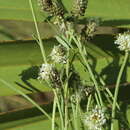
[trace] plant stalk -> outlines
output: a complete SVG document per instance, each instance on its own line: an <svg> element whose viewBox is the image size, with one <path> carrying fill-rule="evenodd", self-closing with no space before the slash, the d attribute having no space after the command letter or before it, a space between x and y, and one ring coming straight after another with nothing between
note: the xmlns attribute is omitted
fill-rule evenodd
<svg viewBox="0 0 130 130"><path fill-rule="evenodd" d="M114 99L112 107L112 117L111 130L114 130L114 122L116 111L116 105L119 91L119 87L121 79L124 69L126 65L129 54L128 50L127 52L126 50L124 60L118 75L116 84L115 88Z"/></svg>
<svg viewBox="0 0 130 130"><path fill-rule="evenodd" d="M52 130L55 130L55 119L56 107L56 98L54 98L53 106L52 119Z"/></svg>
<svg viewBox="0 0 130 130"><path fill-rule="evenodd" d="M32 14L35 26L37 35L38 37L39 43L37 44L39 44L42 55L44 62L47 63L45 51L42 40L38 27L36 16L34 10L32 2L32 0L29 0L29 4L31 9Z"/></svg>
<svg viewBox="0 0 130 130"><path fill-rule="evenodd" d="M86 58L86 53L85 55L86 51L85 53L85 47L84 49L79 39L76 39L74 36L73 38L79 50L81 56L84 62L84 64L85 64L87 68L91 78L95 86L100 102L100 105L103 106L103 103L101 95L98 84L95 77L89 64Z"/></svg>

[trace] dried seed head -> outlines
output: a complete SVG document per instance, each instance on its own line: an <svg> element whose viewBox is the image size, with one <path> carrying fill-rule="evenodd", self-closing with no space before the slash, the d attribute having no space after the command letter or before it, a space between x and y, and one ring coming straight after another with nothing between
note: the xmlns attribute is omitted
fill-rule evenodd
<svg viewBox="0 0 130 130"><path fill-rule="evenodd" d="M101 21L101 19L97 18L90 18L87 20L87 24L81 29L81 38L83 41L92 39L95 34L95 32Z"/></svg>
<svg viewBox="0 0 130 130"><path fill-rule="evenodd" d="M76 17L83 16L84 16L85 12L87 8L88 0L75 0L75 3L73 8L72 15Z"/></svg>
<svg viewBox="0 0 130 130"><path fill-rule="evenodd" d="M93 37L96 30L97 26L99 26L99 24L100 20L98 19L89 19L88 23L85 30L85 33L88 40Z"/></svg>
<svg viewBox="0 0 130 130"><path fill-rule="evenodd" d="M88 87L84 87L83 91L87 97L88 95L89 97L89 95L94 93L95 92L95 88L92 86L86 86Z"/></svg>
<svg viewBox="0 0 130 130"><path fill-rule="evenodd" d="M54 88L60 88L61 86L60 74L58 72L56 68L53 70L53 74L51 75L51 79L50 83L51 81L51 86Z"/></svg>
<svg viewBox="0 0 130 130"><path fill-rule="evenodd" d="M44 11L48 13L50 14L48 15L54 16L63 17L64 13L64 9L62 8L58 2L55 2L51 0L38 0L38 2L41 7L42 11Z"/></svg>
<svg viewBox="0 0 130 130"><path fill-rule="evenodd" d="M56 16L63 17L64 13L65 13L63 8L61 7L59 3L53 3L54 8L53 6L54 14L52 15Z"/></svg>
<svg viewBox="0 0 130 130"><path fill-rule="evenodd" d="M38 4L41 8L41 10L46 12L51 13L52 11L53 4L51 0L38 0Z"/></svg>
<svg viewBox="0 0 130 130"><path fill-rule="evenodd" d="M89 22L87 26L87 28L86 33L88 37L93 37L94 35L95 30L97 26L95 22Z"/></svg>

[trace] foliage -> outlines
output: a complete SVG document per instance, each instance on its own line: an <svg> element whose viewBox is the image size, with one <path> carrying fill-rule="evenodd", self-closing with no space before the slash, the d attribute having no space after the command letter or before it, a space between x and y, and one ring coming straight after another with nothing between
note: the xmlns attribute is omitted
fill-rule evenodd
<svg viewBox="0 0 130 130"><path fill-rule="evenodd" d="M48 82L42 81L43 84L39 83L38 79L38 74L40 66L43 62L42 61L43 59L46 64L50 58L50 53L53 46L60 42L68 50L70 47L72 50L69 54L70 59L73 58L76 53L79 53L79 57L74 58L72 68L70 63L71 70L74 67L77 72L81 77L81 81L85 81L87 79L88 83L93 84L90 82L94 81L96 89L97 98L94 99L93 102L97 102L97 104L102 106L102 102L100 98L100 90L96 84L94 77L102 76L107 85L116 84L117 75L122 62L123 57L124 53L119 52L113 44L114 36L107 35L97 36L90 35L86 40L91 40L88 41L82 46L75 35L73 35L73 30L69 30L68 33L72 33L72 35L66 34L73 37L64 40L64 28L61 29L63 35L56 37L57 41L53 39L45 40L41 40L41 34L40 34L35 20L42 21L47 20L48 16L46 13L42 13L37 5L37 1L33 1L37 18L34 20L37 33L34 37L36 41L30 40L15 41L9 42L11 41L2 42L1 40L0 47L0 60L1 58L0 67L0 78L4 79L9 82L12 87L18 88L25 93L36 92L40 90L45 91L53 90L56 98L58 92L55 88L47 87ZM99 1L91 0L88 4L88 10L83 18L78 20L81 23L89 22L87 18L86 20L86 16L94 16L99 17L103 19L103 25L112 26L120 26L129 27L130 23L129 21L128 6L128 0L122 1L110 0L112 1L104 1L106 0ZM0 1L0 12L3 12L0 15L0 19L16 20L33 21L31 14L29 5L28 1L22 0L10 2L6 1ZM9 89L4 87L0 82L1 92L0 96L3 96L16 94L16 92L13 92ZM129 66L125 69L121 83L124 83L130 80L130 76ZM31 124L20 128L32 129L38 125L40 130L44 128L40 121L39 122ZM72 2L63 0L63 4L65 5L65 9L71 10ZM12 123L4 123L8 125L8 128L13 127L17 129L13 123L19 126L19 121L16 121ZM63 67L62 65L56 64L56 68L61 69L68 71L68 75L71 71L68 69ZM71 99L66 99L66 94L67 87L65 90L63 88L63 97L66 101ZM63 80L63 84L67 84L69 79L66 71L65 78L66 76L67 80ZM77 112L75 108L77 107L79 110L79 106L75 106L73 103L72 106L73 113ZM56 104L60 113L59 103L58 99L55 98ZM118 121L114 120L117 123L114 123L114 129L118 129ZM39 52L39 48L36 44L36 42L40 45L42 56ZM51 15L61 15L60 18L64 14L55 12L55 13ZM86 73L85 66L88 67L89 73ZM89 65L91 66L93 71L94 71L94 75L91 72ZM72 39L75 45L71 47L71 41ZM6 128L3 123L0 128L2 129ZM119 82L115 85L119 88L120 77ZM55 21L57 25L61 25L62 21L57 24L57 21ZM65 118L64 122L68 119L64 113ZM114 104L116 108L116 97L115 99ZM27 120L22 120L26 125ZM78 18L74 14L74 20ZM45 57L44 49L47 52ZM87 60L84 59L87 53ZM118 89L115 95L118 96ZM65 19L69 19L68 14ZM62 96L57 97L61 100ZM125 125L129 124L124 121ZM1 37L5 36L2 33ZM53 63L53 60L48 62ZM46 121L47 125L50 122ZM129 107L127 112L129 114ZM123 11L121 8L124 6ZM42 44L43 42L44 48L43 48ZM62 119L60 114L60 120ZM129 121L129 116L127 116L127 117ZM73 54L73 49L75 50ZM74 121L74 126L76 125ZM90 28L89 33L91 32ZM110 94L107 98L109 98ZM41 118L38 120L42 120ZM59 19L57 20L63 20ZM32 120L33 123L33 117Z"/></svg>

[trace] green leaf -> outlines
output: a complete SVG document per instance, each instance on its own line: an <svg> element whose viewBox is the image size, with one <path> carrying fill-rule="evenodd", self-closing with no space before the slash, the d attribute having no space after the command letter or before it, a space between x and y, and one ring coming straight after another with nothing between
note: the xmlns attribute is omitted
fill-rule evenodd
<svg viewBox="0 0 130 130"><path fill-rule="evenodd" d="M0 78L6 81L15 87L25 92L25 93L29 93L33 91L34 91L35 93L36 89L43 91L48 91L52 90L44 83L45 82L41 83L37 80L37 74L39 71L39 67L42 63L42 59L39 47L36 43L35 41L28 40L26 41L18 41L6 42L0 43ZM105 80L107 84L115 84L120 66L122 62L123 55L121 54L113 43L113 37L111 36L101 35L103 36L97 36L90 42L92 43L86 43L86 47L91 65L96 72L102 76ZM74 65L76 69L76 71L80 73L83 80L85 80L89 81L89 75L90 74L86 73L78 59L74 59ZM49 55L51 50L56 43L57 45L57 41L53 39L48 39L50 40L45 40L43 41L47 55L48 56ZM0 87L1 91L0 96L11 95L17 94L16 93L8 89L2 84L0 82ZM123 76L122 83L123 83L130 80L130 67L128 66Z"/></svg>
<svg viewBox="0 0 130 130"><path fill-rule="evenodd" d="M34 20L32 18L31 10L30 9L28 0L18 0L20 1L14 0L6 0L8 1L3 2L5 1L0 1L0 19L2 19L6 20L4 19L13 20L11 19L16 20L25 20L30 21ZM35 5L38 18L38 19L42 21L44 17L41 16L43 15L39 15L42 13L39 14L40 9L39 11L37 4L37 0L34 0L34 5Z"/></svg>
<svg viewBox="0 0 130 130"><path fill-rule="evenodd" d="M108 1L104 0L90 0L88 4L88 9L87 9L85 17L88 16L95 17L99 17L106 21L105 23L106 25L121 26L130 27L130 23L129 18L130 18L129 14L130 10L129 5L129 0L112 0ZM0 19L16 20L20 20L31 21L33 20L28 2L28 0L7 0L5 1L1 0L0 3ZM37 0L33 0L38 20L39 21L43 21L47 16L46 14L41 12L40 9L41 8L37 6ZM70 11L73 5L73 0L63 0L63 2L66 8Z"/></svg>
<svg viewBox="0 0 130 130"><path fill-rule="evenodd" d="M25 21L9 20L1 20L0 23L0 41L7 40L5 41L10 40L17 40L32 39L32 35L31 37L32 33L33 35L35 34L35 30L34 23L30 21ZM43 39L49 38L53 36L54 36L54 30L46 23L45 22L38 24L39 26L40 33Z"/></svg>
<svg viewBox="0 0 130 130"><path fill-rule="evenodd" d="M27 109L19 111L7 113L0 115L0 129L6 129L11 128L17 130L23 129L27 130L31 130L35 129L42 130L44 128L48 130L52 129L51 128L51 121L46 119L44 115L41 115L40 111L35 108L30 108L32 109ZM51 109L50 108L48 109L48 106L45 106L46 110L49 110L48 112L48 114Z"/></svg>
<svg viewBox="0 0 130 130"><path fill-rule="evenodd" d="M21 90L21 89L26 93L28 93L32 91L30 90L36 91L36 89L45 91L49 91L51 89L45 86L37 80L37 76L36 76L39 71L39 65L43 63L41 63L42 59L39 47L34 41L18 41L20 42L13 41L15 42L10 42L0 43L0 60L1 58L0 67L0 77L8 82L12 85ZM6 95L15 94L11 89L11 91L5 87L5 86L0 83L1 93L0 95L2 96ZM51 40L46 40L45 42L47 55L54 44Z"/></svg>

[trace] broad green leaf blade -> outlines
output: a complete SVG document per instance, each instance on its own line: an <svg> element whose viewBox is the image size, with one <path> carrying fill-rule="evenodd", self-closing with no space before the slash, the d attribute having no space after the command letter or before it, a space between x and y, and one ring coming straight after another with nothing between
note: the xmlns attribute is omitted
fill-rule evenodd
<svg viewBox="0 0 130 130"><path fill-rule="evenodd" d="M2 114L4 115L0 115L0 128L1 130L4 129L10 129L8 128L17 129L25 129L23 128L28 129L26 128L31 129L39 129L44 128L48 130L51 128L51 121L46 119L46 117L39 112L40 111L35 108L31 108L33 109L27 109L20 111L13 112ZM48 110L48 114L49 113L51 112L51 108L48 107L50 106L45 106L45 109Z"/></svg>
<svg viewBox="0 0 130 130"><path fill-rule="evenodd" d="M6 114L0 115L0 129L4 129L19 130L23 129L26 130L37 130L35 129L42 130L51 130L51 121L47 120L43 115L39 114L40 113L36 110L38 109L30 109L26 110L20 111L8 113ZM61 126L60 128L60 119L58 113L56 113L56 117L55 120L57 124L58 125L56 130L60 130ZM79 126L78 130L82 130L81 124L79 121ZM71 125L70 126L68 129L68 130L72 130Z"/></svg>
<svg viewBox="0 0 130 130"><path fill-rule="evenodd" d="M21 40L28 39L32 39L32 35L33 35L37 34L35 33L36 31L34 26L34 22L29 21L25 21L11 20L1 20L0 23L0 41L15 40ZM54 31L50 26L48 23L42 22L43 23L38 23L39 29L40 32L43 39L46 39L47 37L47 39L54 36L55 32Z"/></svg>
<svg viewBox="0 0 130 130"><path fill-rule="evenodd" d="M15 40L21 40L28 39L32 39L32 36L30 35L36 35L36 30L34 26L34 22L28 21L12 20L1 20L0 23L0 41ZM57 32L55 27L49 23L43 22L39 22L41 23L38 23L39 30L41 35L43 39L48 39L54 37L57 33L55 32ZM96 35L115 35L120 32L127 30L126 28L123 29L118 27L104 26L100 26L96 29L95 34ZM78 32L80 33L83 27L87 25L83 24L78 24L76 28L77 28Z"/></svg>
<svg viewBox="0 0 130 130"><path fill-rule="evenodd" d="M129 14L130 10L129 5L129 0L108 0L110 1L102 0L89 0L88 7L88 11L87 9L85 17L88 16L95 17L99 17L106 21L105 24L108 25L117 26L121 26L130 27L130 18ZM0 19L17 20L33 21L32 20L32 18L30 8L28 2L28 0L7 0L5 1L1 0L0 3ZM37 0L33 0L38 20L39 21L43 21L47 16L47 14L41 12L39 7L37 5ZM63 2L66 7L70 12L71 9L73 4L73 0L63 0Z"/></svg>
<svg viewBox="0 0 130 130"><path fill-rule="evenodd" d="M24 92L32 92L32 90L35 92L37 90L49 91L51 89L45 86L47 85L44 85L37 80L37 75L39 71L39 68L42 63L41 64L42 59L39 47L34 41L29 41L23 42L25 41L19 41L18 43L14 41L15 42L1 43L0 44L0 60L1 58L0 65L0 77L10 83L14 86L20 89L24 90ZM6 95L14 94L14 92L9 90L5 86L0 83L0 88L2 89L1 96ZM46 49L47 55L52 47L53 43L53 42L50 41L52 40L47 40L45 41Z"/></svg>
<svg viewBox="0 0 130 130"><path fill-rule="evenodd" d="M33 91L35 92L37 88L38 90L47 91L52 90L44 83L45 82L41 83L37 80L37 75L39 71L39 67L42 63L42 59L39 47L34 41L17 41L12 42L6 42L0 43L0 60L1 58L0 65L0 78L7 81L8 82L12 85L22 90L26 93L29 93ZM105 80L107 84L115 84L117 77L120 65L122 61L123 56L121 54L113 43L113 37L111 36L101 35L103 36L96 36L93 41L90 42L92 43L87 43L86 46L87 51L89 55L89 59L91 64L92 64L93 69L99 73ZM83 68L81 63L76 58L74 61L74 65L76 69L81 75L83 80L89 80L89 74L85 72ZM47 55L49 55L50 52L54 45L55 44L57 44L57 41L53 39L48 39L50 40L45 40L43 41ZM8 89L2 84L0 82L0 86L1 90L0 96L17 94L12 91ZM130 68L129 66L125 69L127 69L124 74L122 80L123 83L127 81L130 81Z"/></svg>
<svg viewBox="0 0 130 130"><path fill-rule="evenodd" d="M9 0L5 1L0 1L0 19L6 20L4 19L13 20L11 19L16 20L22 20L33 21L33 20L31 12L29 5L29 4L28 0L18 0L20 1L14 0ZM35 7L37 14L38 18L40 21L44 20L45 17L42 17L42 14L41 14L39 9L38 8L37 0L34 0L34 5L36 8Z"/></svg>

